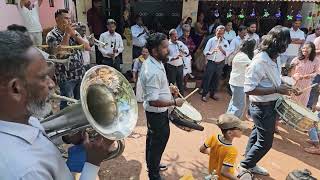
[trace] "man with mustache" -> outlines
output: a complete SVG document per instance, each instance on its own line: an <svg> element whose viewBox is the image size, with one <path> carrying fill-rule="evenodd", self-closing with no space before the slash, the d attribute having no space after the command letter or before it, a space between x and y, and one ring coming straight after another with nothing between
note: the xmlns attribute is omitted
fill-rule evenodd
<svg viewBox="0 0 320 180"><path fill-rule="evenodd" d="M143 105L146 113L148 132L147 131L146 148L146 158L149 180L161 180L161 177L159 173L160 169L166 169L165 166L160 165L161 158L169 138L170 132L168 113L168 107L173 106L182 106L184 100L180 98L174 99L170 93L177 94L178 90L176 86L169 87L165 69L163 63L167 62L168 51L169 43L165 34L159 33L154 33L147 40L146 47L150 54L143 64L140 73L141 87L142 85L144 103Z"/></svg>
<svg viewBox="0 0 320 180"><path fill-rule="evenodd" d="M0 179L21 180L72 180L73 178L68 168L57 147L50 141L38 119L43 117L51 111L51 106L49 103L49 93L54 89L54 83L49 76L51 71L40 52L34 47L30 38L26 35L20 32L8 31L0 31L0 110L0 145L2 149L0 152ZM86 133L84 139L84 143L87 153L87 157L82 174L82 179L92 180L96 178L100 163L105 159L113 142L109 140L100 137L90 142Z"/></svg>

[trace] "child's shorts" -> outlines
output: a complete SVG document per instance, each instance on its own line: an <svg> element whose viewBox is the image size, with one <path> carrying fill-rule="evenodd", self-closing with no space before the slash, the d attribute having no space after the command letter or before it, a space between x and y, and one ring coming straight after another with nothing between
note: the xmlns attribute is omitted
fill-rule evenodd
<svg viewBox="0 0 320 180"><path fill-rule="evenodd" d="M309 137L312 142L320 143L319 142L319 133L316 127L312 127L309 131Z"/></svg>

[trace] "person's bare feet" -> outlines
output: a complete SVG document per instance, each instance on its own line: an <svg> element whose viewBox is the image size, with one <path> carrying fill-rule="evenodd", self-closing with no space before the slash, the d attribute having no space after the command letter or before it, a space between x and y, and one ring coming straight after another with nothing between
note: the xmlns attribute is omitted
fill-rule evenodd
<svg viewBox="0 0 320 180"><path fill-rule="evenodd" d="M307 148L304 148L304 151L308 153L313 154L320 155L320 148L318 147L311 147Z"/></svg>

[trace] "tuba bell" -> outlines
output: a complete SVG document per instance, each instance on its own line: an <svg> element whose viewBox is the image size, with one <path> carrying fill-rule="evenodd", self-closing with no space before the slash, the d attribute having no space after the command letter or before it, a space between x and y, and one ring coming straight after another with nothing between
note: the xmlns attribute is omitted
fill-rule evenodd
<svg viewBox="0 0 320 180"><path fill-rule="evenodd" d="M118 148L110 154L106 160L114 158L120 155L123 151L125 147L123 139L130 135L135 128L138 117L138 105L133 91L130 84L120 72L111 67L104 65L99 65L93 67L86 72L81 83L80 92L80 101L77 100L56 95L51 96L51 98L59 98L73 103L71 105L59 112L42 120L41 123L48 135L53 140L64 135L73 134L85 130L89 133L89 137L93 137L99 134L108 139L117 141Z"/></svg>

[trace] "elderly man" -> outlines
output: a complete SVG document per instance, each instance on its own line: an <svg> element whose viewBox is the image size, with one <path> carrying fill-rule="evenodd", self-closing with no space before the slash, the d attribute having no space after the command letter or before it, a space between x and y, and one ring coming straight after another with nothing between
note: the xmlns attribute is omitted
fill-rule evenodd
<svg viewBox="0 0 320 180"><path fill-rule="evenodd" d="M18 0L18 9L21 15L23 21L29 33L30 37L35 45L41 45L42 43L42 28L39 17L39 8L41 5L43 0L37 0L32 3L30 0Z"/></svg>
<svg viewBox="0 0 320 180"><path fill-rule="evenodd" d="M212 92L210 92L210 97L215 100L218 100L218 97L215 96L215 91L217 90L222 71L225 64L224 62L225 58L229 55L230 48L229 50L229 45L228 41L224 39L225 26L219 25L216 29L216 36L212 37L207 43L205 48L203 52L206 57L207 62L207 66L204 74L203 83L202 101L207 102L207 96L209 92L210 89ZM210 87L210 85L212 86L214 87Z"/></svg>
<svg viewBox="0 0 320 180"><path fill-rule="evenodd" d="M161 158L166 146L170 133L168 111L168 107L173 106L182 106L184 100L180 98L174 99L171 93L177 94L177 90L176 87L169 87L164 66L163 63L167 62L168 49L169 43L165 34L157 33L150 36L147 41L146 47L150 54L143 64L140 73L141 84L144 96L144 104L143 104L146 114L148 131L146 141L146 159L148 170L149 180L162 180L159 173L160 169L166 169L166 167L160 164Z"/></svg>
<svg viewBox="0 0 320 180"><path fill-rule="evenodd" d="M80 50L76 50L69 58L71 62L67 65L59 63L56 64L56 76L59 87L60 87L61 95L69 97L73 97L76 99L80 99L80 86L82 78L85 72L85 67L84 67L82 54ZM83 44L86 50L90 52L91 48L88 42L82 38L80 34L75 30L76 25L71 23L71 16L68 10L64 9L58 9L55 13L55 19L57 24L47 35L46 40L47 44L55 44L68 46L72 46L76 45ZM67 106L67 101L61 101L60 108L61 110Z"/></svg>
<svg viewBox="0 0 320 180"><path fill-rule="evenodd" d="M315 33L308 35L305 42L314 42L315 39L320 36L320 24L318 24L315 29Z"/></svg>
<svg viewBox="0 0 320 180"><path fill-rule="evenodd" d="M176 84L181 94L184 94L184 84L183 75L184 65L183 58L187 56L189 56L189 51L187 46L182 42L178 40L178 35L176 30L172 28L169 32L169 38L170 36L169 44L169 48L168 61L166 65L166 67L167 77L170 84Z"/></svg>
<svg viewBox="0 0 320 180"><path fill-rule="evenodd" d="M49 93L54 89L54 83L49 76L50 69L40 52L34 47L30 38L23 33L11 31L0 31L0 100L1 98L0 107L0 145L2 148L0 152L0 173L1 179L20 180L42 180L46 179L65 180L73 180L72 175L67 167L65 162L56 146L50 141L38 119L48 114L51 110L51 106L49 102ZM114 142L109 140L100 138L90 142L86 133L83 141L87 151L87 157L82 174L81 179L91 180L96 178L99 168L100 163L108 156L109 148Z"/></svg>

